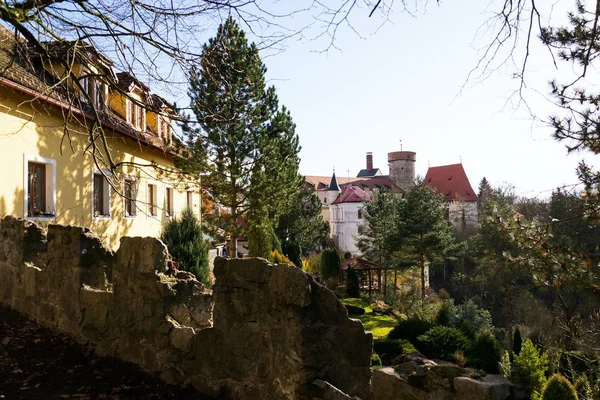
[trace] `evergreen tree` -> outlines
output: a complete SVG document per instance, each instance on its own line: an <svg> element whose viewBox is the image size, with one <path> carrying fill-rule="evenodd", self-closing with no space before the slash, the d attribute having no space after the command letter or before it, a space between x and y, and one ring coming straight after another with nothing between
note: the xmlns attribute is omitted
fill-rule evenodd
<svg viewBox="0 0 600 400"><path fill-rule="evenodd" d="M328 237L329 233L329 227L328 222L324 221L321 213L322 207L321 202L317 196L314 189L306 188L304 181L300 181L294 192L286 200L283 213L279 216L276 233L283 246L290 245L299 246L305 252L317 250L321 244L322 240Z"/></svg>
<svg viewBox="0 0 600 400"><path fill-rule="evenodd" d="M168 249L174 260L178 262L182 270L193 273L199 281L208 286L209 283L208 247L203 237L200 223L194 214L190 209L185 209L180 218L174 218L167 221L161 233L161 240L166 244Z"/></svg>
<svg viewBox="0 0 600 400"><path fill-rule="evenodd" d="M358 276L356 272L353 267L348 267L347 270L346 283L346 287L347 295L350 297L356 298L360 297L360 289Z"/></svg>
<svg viewBox="0 0 600 400"><path fill-rule="evenodd" d="M180 160L180 165L189 171L201 174L203 185L215 201L225 207L230 213L228 220L222 227L230 239L230 253L234 258L237 253L237 238L244 233L243 220L254 229L248 241L261 240L272 231L269 227L281 212L284 200L298 183L299 148L298 139L290 113L285 107L280 107L274 87L266 87L265 76L266 68L260 58L257 46L253 43L249 44L244 33L231 16L218 29L217 35L204 45L199 64L191 69L189 95L191 99L191 108L196 118L195 122L188 122L184 127L187 147L190 151ZM250 246L263 256L268 245L260 244Z"/></svg>
<svg viewBox="0 0 600 400"><path fill-rule="evenodd" d="M321 256L321 260L322 276L324 280L328 280L332 278L338 278L340 273L339 274L340 259L339 254L337 250L328 248L323 251Z"/></svg>
<svg viewBox="0 0 600 400"><path fill-rule="evenodd" d="M511 380L515 382L523 385L532 392L533 396L538 397L546 381L545 373L548 366L548 357L547 353L540 354L538 350L530 340L526 340L522 347L521 353L515 357L512 365Z"/></svg>
<svg viewBox="0 0 600 400"><path fill-rule="evenodd" d="M425 297L425 267L428 262L447 253L452 247L452 237L451 228L445 217L446 205L442 196L436 193L435 189L418 181L417 184L406 191L404 200L396 202L397 211L395 215L394 228L391 232L392 246L401 251L405 259L416 262L420 269L421 281L421 300L423 304Z"/></svg>
<svg viewBox="0 0 600 400"><path fill-rule="evenodd" d="M542 393L541 400L578 400L577 392L574 387L569 380L560 374L553 374L549 379L543 389Z"/></svg>
<svg viewBox="0 0 600 400"><path fill-rule="evenodd" d="M513 340L513 352L515 355L519 355L522 347L522 339L519 327L517 326L514 333Z"/></svg>
<svg viewBox="0 0 600 400"><path fill-rule="evenodd" d="M478 211L479 209L480 211L487 201L493 194L493 190L486 177L483 177L480 183L479 182L478 195Z"/></svg>

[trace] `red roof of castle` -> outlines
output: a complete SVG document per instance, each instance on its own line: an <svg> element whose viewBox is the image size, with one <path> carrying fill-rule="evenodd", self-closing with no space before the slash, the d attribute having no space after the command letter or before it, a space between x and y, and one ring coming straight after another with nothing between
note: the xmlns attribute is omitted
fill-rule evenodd
<svg viewBox="0 0 600 400"><path fill-rule="evenodd" d="M447 165L429 168L424 180L425 184L435 187L440 194L442 194L447 201L457 200L472 201L477 201L477 196L470 184L462 164Z"/></svg>
<svg viewBox="0 0 600 400"><path fill-rule="evenodd" d="M348 186L343 189L343 191L336 199L332 204L337 204L347 202L361 202L371 200L371 196L366 192L360 188L356 186Z"/></svg>

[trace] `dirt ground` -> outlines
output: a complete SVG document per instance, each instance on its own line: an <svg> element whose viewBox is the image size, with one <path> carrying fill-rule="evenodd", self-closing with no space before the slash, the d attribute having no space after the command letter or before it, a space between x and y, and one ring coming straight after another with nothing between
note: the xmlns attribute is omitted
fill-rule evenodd
<svg viewBox="0 0 600 400"><path fill-rule="evenodd" d="M189 400L194 399L209 400L192 389L168 385L157 378L142 371L134 365L114 359L98 357L89 350L79 345L64 335L58 334L19 314L4 307L0 307L0 400L28 399L168 399Z"/></svg>

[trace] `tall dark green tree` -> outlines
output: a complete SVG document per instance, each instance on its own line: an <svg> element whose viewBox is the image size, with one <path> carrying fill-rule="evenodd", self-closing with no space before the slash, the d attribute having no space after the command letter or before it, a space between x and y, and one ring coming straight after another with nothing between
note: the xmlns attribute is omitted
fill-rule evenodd
<svg viewBox="0 0 600 400"><path fill-rule="evenodd" d="M478 191L478 198L477 202L478 206L478 210L481 210L487 201L493 194L493 190L486 177L483 177L479 184Z"/></svg>
<svg viewBox="0 0 600 400"><path fill-rule="evenodd" d="M437 193L435 189L418 181L417 184L405 192L405 198L399 205L396 215L394 234L399 240L396 247L402 254L405 259L416 262L420 270L421 280L421 302L425 300L425 269L427 262L447 254L453 247L452 233L450 225L445 219L446 205L442 196Z"/></svg>
<svg viewBox="0 0 600 400"><path fill-rule="evenodd" d="M376 194L373 200L369 202L365 202L361 210L364 223L358 226L358 231L359 235L357 243L357 247L363 252L366 258L381 265L389 264L392 259L394 249L398 247L400 238L391 235L394 231L396 216L399 211L399 207L403 200L400 192L392 192L379 190Z"/></svg>
<svg viewBox="0 0 600 400"><path fill-rule="evenodd" d="M280 107L274 87L267 87L265 81L266 68L261 60L257 46L248 40L233 18L229 17L218 29L217 35L204 45L202 55L198 62L190 71L190 88L191 108L196 118L195 123L189 122L184 127L186 141L191 152L183 157L180 164L185 168L202 175L202 184L215 200L229 211L227 223L222 226L230 240L230 255L236 257L238 237L247 233L243 226L253 227L249 241L261 240L273 230L271 225L281 211L284 200L296 186L298 179L299 151L300 147L291 116L286 107ZM249 244L254 249L265 249L269 246ZM253 254L263 256L267 254Z"/></svg>

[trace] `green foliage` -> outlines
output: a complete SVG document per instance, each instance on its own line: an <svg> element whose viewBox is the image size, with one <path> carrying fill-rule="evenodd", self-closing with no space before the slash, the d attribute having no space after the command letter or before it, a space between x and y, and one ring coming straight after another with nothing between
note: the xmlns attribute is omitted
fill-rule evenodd
<svg viewBox="0 0 600 400"><path fill-rule="evenodd" d="M534 396L539 395L546 381L545 373L548 367L548 357L547 353L540 354L538 350L532 342L528 339L523 344L520 354L515 356L512 364L511 379L514 383L519 383L531 391Z"/></svg>
<svg viewBox="0 0 600 400"><path fill-rule="evenodd" d="M424 334L418 337L416 346L419 351L428 357L452 362L454 359L453 354L458 351L466 352L470 345L469 341L461 331L455 328L438 326L431 329Z"/></svg>
<svg viewBox="0 0 600 400"><path fill-rule="evenodd" d="M209 285L208 246L204 240L200 223L194 214L190 209L185 209L182 213L180 218L173 218L167 221L163 227L160 238L167 246L171 255L179 264L182 270L193 273L199 281L206 285Z"/></svg>
<svg viewBox="0 0 600 400"><path fill-rule="evenodd" d="M377 353L373 352L372 354L371 361L371 367L374 368L382 366L382 362L381 359Z"/></svg>
<svg viewBox="0 0 600 400"><path fill-rule="evenodd" d="M388 362L397 357L403 354L414 352L416 351L415 347L409 342L405 340L399 339L380 338L374 340L373 345L374 352L375 352L383 359Z"/></svg>
<svg viewBox="0 0 600 400"><path fill-rule="evenodd" d="M388 339L403 339L407 340L412 343L417 343L417 337L421 336L436 325L433 323L419 318L411 317L411 318L404 320L399 321L392 331L388 335Z"/></svg>
<svg viewBox="0 0 600 400"><path fill-rule="evenodd" d="M275 264L283 264L294 265L292 261L284 255L279 252L280 251L274 250L270 253L268 260L269 258L269 261Z"/></svg>
<svg viewBox="0 0 600 400"><path fill-rule="evenodd" d="M322 272L321 263L321 253L311 253L303 263L303 270L306 272L311 274L315 276L321 276L321 270Z"/></svg>
<svg viewBox="0 0 600 400"><path fill-rule="evenodd" d="M248 251L250 257L256 257L269 258L271 251L276 248L274 243L276 240L272 225L268 218L264 218L261 220L255 220L249 227L247 232L248 242Z"/></svg>
<svg viewBox="0 0 600 400"><path fill-rule="evenodd" d="M471 324L476 331L489 330L492 326L492 320L491 315L488 310L481 309L471 298L456 307L456 314L450 318L451 325L459 325L463 322L467 322Z"/></svg>
<svg viewBox="0 0 600 400"><path fill-rule="evenodd" d="M453 300L450 299L443 302L435 317L435 321L437 325L446 326L450 326L451 321L455 318L456 314L456 307L454 304Z"/></svg>
<svg viewBox="0 0 600 400"><path fill-rule="evenodd" d="M394 229L395 217L398 211L400 202L402 201L401 194L395 192L391 192L380 190L375 195L372 201L365 202L361 210L364 223L358 226L359 238L358 236L357 246L365 256L368 259L381 264L388 264L391 260L395 245L394 238L390 237Z"/></svg>
<svg viewBox="0 0 600 400"><path fill-rule="evenodd" d="M224 230L229 237L233 248L240 234L246 233L240 220L245 219L248 227L257 227L249 237L249 246L256 255L267 255L271 243L261 235L271 231L264 225L273 223L284 209L285 199L298 187L299 141L295 131L295 125L288 110L280 105L274 87L266 87L265 76L266 68L260 58L258 46L248 43L245 33L230 16L218 29L216 36L205 44L197 65L189 71L191 108L198 122L185 124L183 128L186 147L177 164L188 172L202 175L202 184L215 201L230 211L227 218L214 221L207 214L207 224Z"/></svg>
<svg viewBox="0 0 600 400"><path fill-rule="evenodd" d="M553 374L549 379L543 389L542 393L541 400L578 400L577 394L571 382L563 376L559 374Z"/></svg>
<svg viewBox="0 0 600 400"><path fill-rule="evenodd" d="M288 242L284 247L284 252L287 257L298 267L302 267L302 262L301 255L302 251L299 245L296 243Z"/></svg>
<svg viewBox="0 0 600 400"><path fill-rule="evenodd" d="M365 309L361 307L348 304L346 304L344 305L347 310L349 315L358 316L365 314Z"/></svg>
<svg viewBox="0 0 600 400"><path fill-rule="evenodd" d="M348 297L360 297L360 289L358 276L356 272L353 267L347 267L346 284L346 289Z"/></svg>
<svg viewBox="0 0 600 400"><path fill-rule="evenodd" d="M339 254L337 250L328 248L322 252L321 261L321 268L322 276L324 280L328 280L332 278L336 278L340 276L340 268L339 270L340 263L340 259Z"/></svg>
<svg viewBox="0 0 600 400"><path fill-rule="evenodd" d="M510 379L512 372L512 365L510 353L508 351L504 351L501 356L501 358L499 364L499 373L504 377L508 379Z"/></svg>
<svg viewBox="0 0 600 400"><path fill-rule="evenodd" d="M503 350L500 344L492 334L486 331L479 334L467 352L468 356L469 366L483 370L489 373L498 374L500 371L500 363L502 358Z"/></svg>
<svg viewBox="0 0 600 400"><path fill-rule="evenodd" d="M324 221L321 213L322 207L321 202L316 194L315 190L307 188L302 180L293 193L286 200L284 206L284 210L279 217L276 231L277 235L282 243L297 246L305 252L313 251L319 248L321 243L329 234L329 225L327 221Z"/></svg>
<svg viewBox="0 0 600 400"><path fill-rule="evenodd" d="M513 339L513 352L515 355L519 355L522 347L522 339L519 327L517 327L514 332Z"/></svg>

